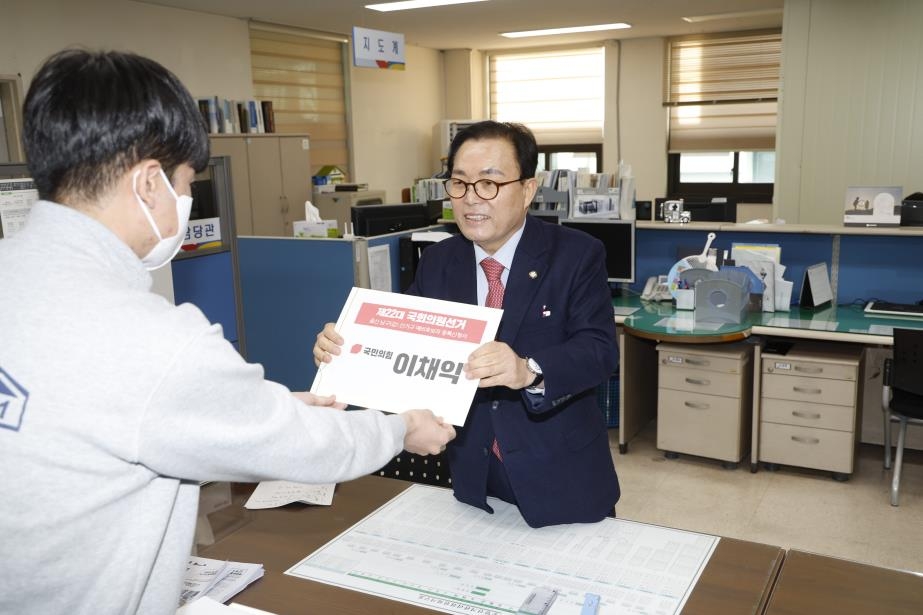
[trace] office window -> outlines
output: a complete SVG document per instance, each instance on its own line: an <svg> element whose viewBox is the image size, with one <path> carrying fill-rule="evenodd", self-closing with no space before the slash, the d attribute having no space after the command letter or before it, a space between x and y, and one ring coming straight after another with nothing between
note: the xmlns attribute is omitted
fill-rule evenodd
<svg viewBox="0 0 923 615"><path fill-rule="evenodd" d="M489 54L489 104L491 120L521 122L533 130L539 143L543 145L564 144L601 144L604 110L604 48L600 46L508 53L498 52Z"/></svg>
<svg viewBox="0 0 923 615"><path fill-rule="evenodd" d="M584 169L592 173L602 172L602 144L563 144L561 145L540 145L538 149L538 161L537 170L567 169L577 171Z"/></svg>
<svg viewBox="0 0 923 615"><path fill-rule="evenodd" d="M672 197L720 193L747 202L771 202L774 182L776 118L782 32L776 30L751 33L678 37L667 41L667 78L663 104L669 108L668 192Z"/></svg>
<svg viewBox="0 0 923 615"><path fill-rule="evenodd" d="M324 165L337 165L349 175L349 147L347 121L346 72L347 38L336 35L327 35L294 28L251 22L250 31L252 75L255 99L272 101L277 133L309 133L311 140L311 157L312 173Z"/></svg>

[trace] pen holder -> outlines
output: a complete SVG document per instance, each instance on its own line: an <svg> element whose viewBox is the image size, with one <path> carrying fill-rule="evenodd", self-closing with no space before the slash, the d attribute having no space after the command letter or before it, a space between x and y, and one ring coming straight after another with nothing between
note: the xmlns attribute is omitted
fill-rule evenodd
<svg viewBox="0 0 923 615"><path fill-rule="evenodd" d="M691 289L678 289L673 291L676 304L676 309L681 310L695 310L695 290L690 288Z"/></svg>

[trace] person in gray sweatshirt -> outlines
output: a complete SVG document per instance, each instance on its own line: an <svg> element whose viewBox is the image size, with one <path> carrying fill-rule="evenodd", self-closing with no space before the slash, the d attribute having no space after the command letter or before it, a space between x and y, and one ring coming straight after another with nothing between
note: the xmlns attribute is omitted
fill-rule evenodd
<svg viewBox="0 0 923 615"><path fill-rule="evenodd" d="M186 560L192 548L200 482L280 479L314 484L346 481L376 470L401 451L438 454L455 435L454 429L426 409L391 416L372 410L344 412L335 399L294 392L265 379L261 366L247 363L194 305L175 306L152 292L150 270L168 264L185 236L191 205L190 184L209 159L208 135L195 101L174 75L152 60L128 53L67 50L49 57L33 78L24 105L23 141L39 197L23 230L0 242L0 469L0 613L61 614L173 614L177 608Z"/></svg>

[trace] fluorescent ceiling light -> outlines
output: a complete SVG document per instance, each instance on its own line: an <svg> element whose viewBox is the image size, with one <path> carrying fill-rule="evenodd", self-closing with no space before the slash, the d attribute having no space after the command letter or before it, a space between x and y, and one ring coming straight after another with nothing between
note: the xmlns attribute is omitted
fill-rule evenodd
<svg viewBox="0 0 923 615"><path fill-rule="evenodd" d="M404 0L400 1L366 5L365 8L383 12L397 11L404 10L449 5L487 1L485 0Z"/></svg>
<svg viewBox="0 0 923 615"><path fill-rule="evenodd" d="M740 12L735 12L694 16L682 17L683 20L690 23L694 23L719 20L766 16L778 14L782 13L783 9L769 9Z"/></svg>
<svg viewBox="0 0 923 615"><path fill-rule="evenodd" d="M538 30L501 33L501 36L512 38L518 38L575 33L625 29L632 27L628 24L624 23L613 23L611 24L603 24L584 26L557 28Z"/></svg>

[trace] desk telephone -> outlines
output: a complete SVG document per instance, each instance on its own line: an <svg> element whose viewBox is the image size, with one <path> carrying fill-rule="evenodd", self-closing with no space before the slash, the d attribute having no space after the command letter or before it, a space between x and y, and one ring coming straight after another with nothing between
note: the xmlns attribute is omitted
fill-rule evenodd
<svg viewBox="0 0 923 615"><path fill-rule="evenodd" d="M673 298L668 283L668 276L663 275L649 277L641 295L641 300L654 301L672 301Z"/></svg>

